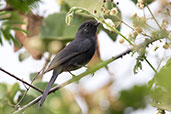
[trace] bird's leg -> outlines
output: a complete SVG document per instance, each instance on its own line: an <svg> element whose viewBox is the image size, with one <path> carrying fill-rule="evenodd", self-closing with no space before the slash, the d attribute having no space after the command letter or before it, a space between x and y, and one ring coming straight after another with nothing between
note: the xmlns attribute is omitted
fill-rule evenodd
<svg viewBox="0 0 171 114"><path fill-rule="evenodd" d="M72 76L73 77L77 76L75 75L72 73L71 72L71 71L68 71Z"/></svg>

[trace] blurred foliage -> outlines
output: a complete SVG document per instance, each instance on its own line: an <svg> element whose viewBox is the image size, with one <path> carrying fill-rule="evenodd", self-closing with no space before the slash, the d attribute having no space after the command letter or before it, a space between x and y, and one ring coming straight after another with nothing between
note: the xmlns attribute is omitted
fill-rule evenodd
<svg viewBox="0 0 171 114"><path fill-rule="evenodd" d="M135 85L135 86L128 90L123 90L120 92L120 96L119 101L120 99L121 103L122 101L125 107L130 107L135 110L141 108L145 108L147 103L147 96L149 95L149 91L147 87L145 86L147 85L141 85L139 86Z"/></svg>
<svg viewBox="0 0 171 114"><path fill-rule="evenodd" d="M23 0L25 1L21 0L6 0L6 5L5 7L1 7L0 5L0 25L1 23L0 32L0 42L2 46L2 34L4 38L11 44L12 44L12 42L18 46L19 48L21 47L21 43L16 39L14 35L11 31L14 30L27 33L27 32L19 27L17 26L23 24L24 24L23 19L20 15L20 13L23 13L29 11L29 10L37 7L36 3L37 4L40 0Z"/></svg>
<svg viewBox="0 0 171 114"><path fill-rule="evenodd" d="M29 77L31 81L35 79L39 73L37 72L33 72L29 74L31 75Z"/></svg>
<svg viewBox="0 0 171 114"><path fill-rule="evenodd" d="M30 56L30 54L26 51L27 52L20 53L18 59L19 57L19 61L23 61L24 60Z"/></svg>
<svg viewBox="0 0 171 114"><path fill-rule="evenodd" d="M49 39L53 40L55 39L60 40L66 42L73 40L77 31L77 30L81 23L85 21L85 18L78 16L73 19L73 21L70 26L67 26L65 23L65 17L66 13L54 13L56 14L52 14L48 16L48 17L43 20L43 24L41 28L41 38L46 39L44 40Z"/></svg>
<svg viewBox="0 0 171 114"><path fill-rule="evenodd" d="M129 114L134 111L143 108L141 109L145 108L148 102L149 90L146 85L140 85L138 86L136 85L129 89L120 91L119 94L119 96L116 96L110 93L112 92L111 88L113 84L113 81L109 81L108 83L101 88L91 93L86 93L84 89L83 91L81 88L80 93L81 95L85 100L88 107L88 114L124 114ZM128 112L127 108L132 109Z"/></svg>
<svg viewBox="0 0 171 114"><path fill-rule="evenodd" d="M154 87L152 89L151 95L153 99L152 105L160 109L168 110L171 111L171 96L170 98L171 94L171 82L170 84L171 76L171 58L166 64L166 65L161 68L159 72L155 74L153 81L153 85Z"/></svg>
<svg viewBox="0 0 171 114"><path fill-rule="evenodd" d="M38 110L37 104L34 105L28 108L23 112L26 114L39 114L37 113L46 114L58 114L56 113L63 114L70 114L68 113L75 114L80 114L81 112L80 108L76 102L75 102L74 98L71 93L67 90L65 89L63 89L58 91L53 94L49 95L43 107ZM0 114L11 114L14 110L15 105L21 100L20 104L18 104L18 106L22 106L28 103L32 100L39 96L41 94L36 91L32 89L29 90L26 96L25 95L23 99L23 95L25 94L25 90L21 89L18 83L14 83L13 85L9 85L4 83L0 83ZM43 89L46 87L47 83L43 83L38 81L33 84L35 85L41 89ZM22 100L20 99L22 98Z"/></svg>
<svg viewBox="0 0 171 114"><path fill-rule="evenodd" d="M142 56L138 56L136 59L136 63L133 70L135 75L137 72L138 74L138 70L142 70L142 62L144 61L144 57L145 57L143 54Z"/></svg>
<svg viewBox="0 0 171 114"><path fill-rule="evenodd" d="M10 12L12 13L6 12L0 12L0 23L1 21L0 31L1 37L0 35L1 43L2 44L3 44L2 39L2 35L6 41L7 40L10 44L14 43L15 44L19 47L21 47L21 44L15 37L11 32L11 30L18 30L24 32L26 32L21 29L16 27L16 25L21 24L23 24L22 20L21 22L22 18L16 13L18 12Z"/></svg>
<svg viewBox="0 0 171 114"><path fill-rule="evenodd" d="M23 13L29 11L29 10L37 7L39 1L40 3L40 0L6 0L7 3L13 8L18 10Z"/></svg>

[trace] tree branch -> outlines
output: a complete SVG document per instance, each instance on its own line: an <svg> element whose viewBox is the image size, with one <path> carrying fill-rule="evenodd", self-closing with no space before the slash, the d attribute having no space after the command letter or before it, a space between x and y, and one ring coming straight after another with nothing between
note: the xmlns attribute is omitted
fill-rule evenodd
<svg viewBox="0 0 171 114"><path fill-rule="evenodd" d="M102 68L106 66L110 63L113 62L113 61L123 57L125 55L131 52L132 50L133 49L129 49L120 54L107 60L100 63L94 67L90 68L84 72L79 75L74 77L66 82L65 82L60 85L56 86L50 90L48 94L52 94L51 93L56 91L60 89L61 88L62 88L67 85L72 83L73 82L80 80L80 79L89 74L93 73ZM22 112L27 108L38 102L39 102L39 101L42 96L42 95L38 97L33 100L32 101L21 108L13 113L13 114L17 114Z"/></svg>
<svg viewBox="0 0 171 114"><path fill-rule="evenodd" d="M5 70L0 67L0 71L1 71L16 79L17 80L18 80L23 83L36 90L40 92L41 93L42 93L44 92L40 89L26 82L14 75Z"/></svg>
<svg viewBox="0 0 171 114"><path fill-rule="evenodd" d="M38 79L41 79L42 80L44 73L45 70L51 58L52 54L50 52L47 59L46 57L45 63L43 67L40 72Z"/></svg>

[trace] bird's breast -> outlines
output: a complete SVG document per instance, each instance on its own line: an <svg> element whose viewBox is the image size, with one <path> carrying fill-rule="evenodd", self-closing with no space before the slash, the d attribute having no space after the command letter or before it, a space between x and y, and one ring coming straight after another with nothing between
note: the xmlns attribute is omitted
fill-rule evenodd
<svg viewBox="0 0 171 114"><path fill-rule="evenodd" d="M61 66L63 66L63 70L66 71L70 71L75 70L85 65L90 61L94 54L97 46L96 47L96 43L93 42L93 46L92 44L91 46L88 50L84 52L79 54L76 56L72 58L64 64Z"/></svg>

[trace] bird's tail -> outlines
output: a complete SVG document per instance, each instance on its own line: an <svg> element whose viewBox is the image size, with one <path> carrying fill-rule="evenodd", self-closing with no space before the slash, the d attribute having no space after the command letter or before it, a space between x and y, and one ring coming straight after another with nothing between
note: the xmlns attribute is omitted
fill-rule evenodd
<svg viewBox="0 0 171 114"><path fill-rule="evenodd" d="M46 85L46 89L44 91L39 103L38 107L41 107L43 104L49 92L49 91L54 83L60 72L59 71L58 69L57 71L55 70L54 69L53 74L47 86Z"/></svg>

